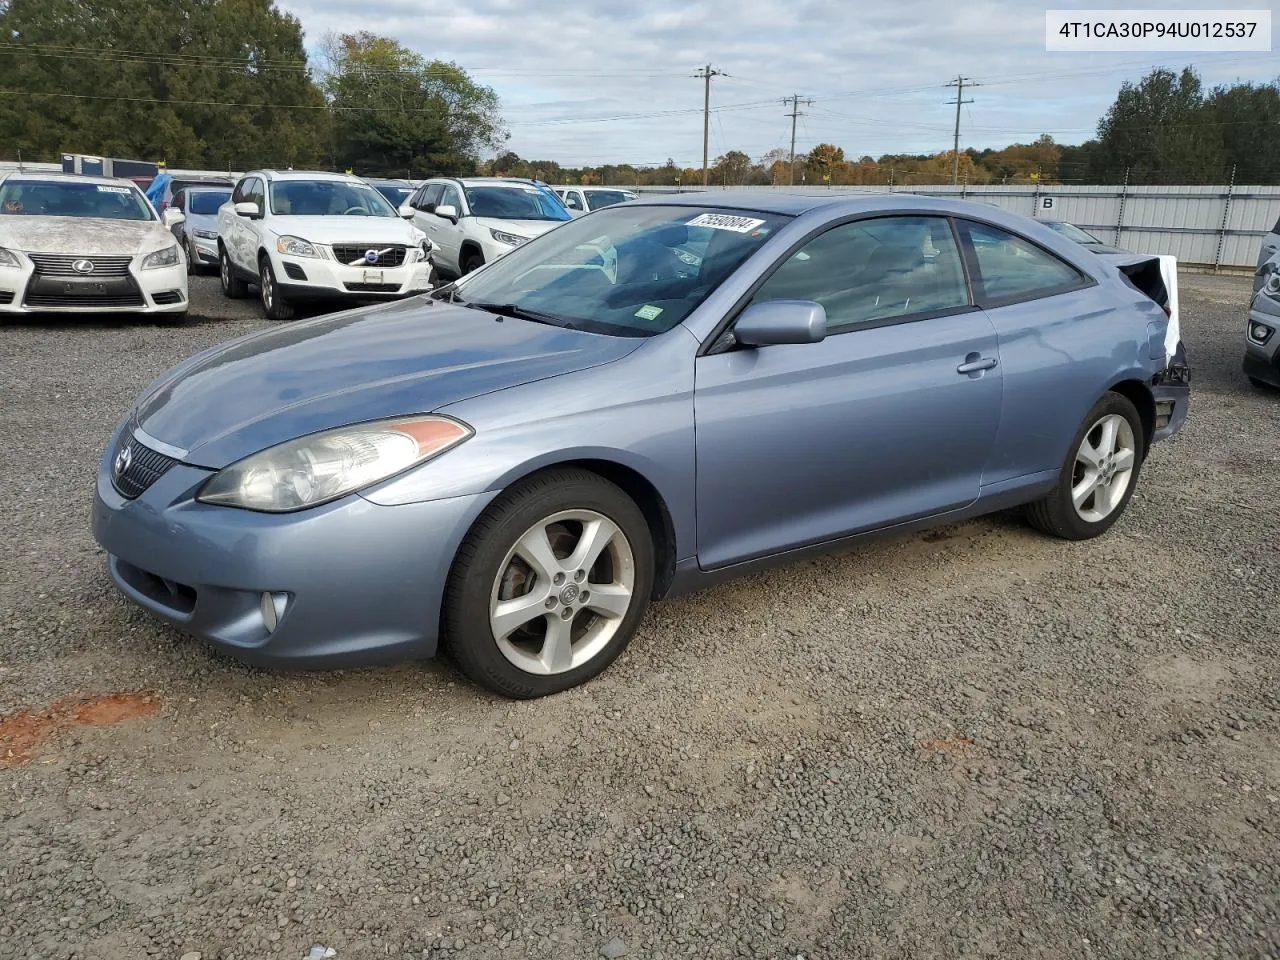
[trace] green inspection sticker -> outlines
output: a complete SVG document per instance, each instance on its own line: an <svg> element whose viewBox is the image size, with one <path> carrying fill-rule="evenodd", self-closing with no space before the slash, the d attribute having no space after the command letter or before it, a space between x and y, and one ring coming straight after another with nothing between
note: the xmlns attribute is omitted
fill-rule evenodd
<svg viewBox="0 0 1280 960"><path fill-rule="evenodd" d="M650 305L644 305L633 315L639 318L646 320L654 320L663 312L663 308Z"/></svg>

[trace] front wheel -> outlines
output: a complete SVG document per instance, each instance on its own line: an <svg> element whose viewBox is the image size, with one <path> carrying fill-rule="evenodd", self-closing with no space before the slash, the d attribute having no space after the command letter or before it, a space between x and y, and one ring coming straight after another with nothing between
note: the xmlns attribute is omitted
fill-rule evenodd
<svg viewBox="0 0 1280 960"><path fill-rule="evenodd" d="M460 265L461 275L466 275L478 269L484 265L484 259L482 255L477 252L468 252L462 257Z"/></svg>
<svg viewBox="0 0 1280 960"><path fill-rule="evenodd" d="M266 317L272 320L283 321L293 319L295 312L293 305L281 294L272 265L268 257L264 255L259 263L260 275L259 286L261 303Z"/></svg>
<svg viewBox="0 0 1280 960"><path fill-rule="evenodd" d="M1098 536L1110 528L1125 510L1135 488L1145 452L1143 430L1139 414L1131 401L1118 393L1107 393L1090 411L1073 441L1056 485L1047 496L1026 508L1029 521L1042 532L1070 540L1084 540Z"/></svg>
<svg viewBox="0 0 1280 960"><path fill-rule="evenodd" d="M475 682L501 695L524 700L544 696L575 687L602 672L627 646L645 612L653 585L654 548L644 515L619 487L590 472L568 468L538 475L501 496L478 521L457 553L449 578L445 601L445 646L460 667Z"/></svg>

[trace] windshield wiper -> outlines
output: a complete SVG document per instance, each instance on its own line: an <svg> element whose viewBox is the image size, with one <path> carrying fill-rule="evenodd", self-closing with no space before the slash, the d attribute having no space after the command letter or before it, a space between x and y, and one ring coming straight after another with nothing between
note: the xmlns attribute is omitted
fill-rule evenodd
<svg viewBox="0 0 1280 960"><path fill-rule="evenodd" d="M521 319L544 324L573 329L571 324L559 317L549 314L530 310L511 303L502 304L471 301L465 303L465 306L504 316Z"/></svg>

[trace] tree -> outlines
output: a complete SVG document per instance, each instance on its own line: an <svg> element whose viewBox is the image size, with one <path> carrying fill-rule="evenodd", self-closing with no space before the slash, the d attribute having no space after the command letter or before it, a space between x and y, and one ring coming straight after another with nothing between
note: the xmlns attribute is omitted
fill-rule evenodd
<svg viewBox="0 0 1280 960"><path fill-rule="evenodd" d="M1216 87L1205 103L1204 116L1220 140L1222 149L1223 179L1229 177L1234 166L1237 182L1256 184L1280 184L1280 152L1276 148L1276 136L1280 129L1280 81L1267 85L1239 84L1232 87Z"/></svg>
<svg viewBox="0 0 1280 960"><path fill-rule="evenodd" d="M0 97L0 143L29 157L56 158L62 151L92 153L113 157L166 160L172 165L221 168L315 163L322 155L327 135L326 104L310 76L300 23L267 0L167 0L161 15L148 0L13 0L0 4L0 31L10 45L0 55L0 89L22 92Z"/></svg>
<svg viewBox="0 0 1280 960"><path fill-rule="evenodd" d="M710 175L711 182L726 185L740 185L746 182L750 175L752 167L751 159L747 154L740 151L732 150L715 159Z"/></svg>
<svg viewBox="0 0 1280 960"><path fill-rule="evenodd" d="M1163 67L1153 70L1137 84L1126 82L1122 85L1116 100L1099 123L1096 160L1101 168L1090 171L1094 177L1128 169L1131 183L1203 183L1222 176L1223 162L1221 140L1205 122L1201 82L1194 70L1187 66L1179 75Z"/></svg>
<svg viewBox="0 0 1280 960"><path fill-rule="evenodd" d="M806 164L810 172L808 177L815 182L820 182L826 177L830 176L836 166L844 161L844 153L843 149L833 145L824 143L816 146L811 150L806 159Z"/></svg>
<svg viewBox="0 0 1280 960"><path fill-rule="evenodd" d="M336 165L351 168L362 174L413 176L474 172L482 151L499 147L506 137L499 118L497 97L492 89L474 82L457 64L426 60L394 40L363 32L326 37L322 84L333 112L333 136Z"/></svg>

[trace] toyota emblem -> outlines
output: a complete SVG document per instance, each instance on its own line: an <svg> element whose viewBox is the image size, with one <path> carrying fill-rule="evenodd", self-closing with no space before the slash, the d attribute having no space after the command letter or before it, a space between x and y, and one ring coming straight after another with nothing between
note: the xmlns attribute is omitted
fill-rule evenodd
<svg viewBox="0 0 1280 960"><path fill-rule="evenodd" d="M72 269L80 274L89 274L94 272L95 266L91 260L85 259L78 259L72 263Z"/></svg>
<svg viewBox="0 0 1280 960"><path fill-rule="evenodd" d="M123 476L128 470L132 461L132 453L131 446L127 446L120 451L115 459L113 465L113 469L114 475L117 479Z"/></svg>

